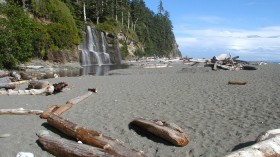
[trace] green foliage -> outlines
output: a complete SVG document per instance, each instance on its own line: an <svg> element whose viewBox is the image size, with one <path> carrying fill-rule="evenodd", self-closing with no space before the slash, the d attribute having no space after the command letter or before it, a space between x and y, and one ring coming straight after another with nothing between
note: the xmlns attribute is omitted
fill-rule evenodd
<svg viewBox="0 0 280 157"><path fill-rule="evenodd" d="M1 33L0 43L1 47L0 52L0 68L11 68L15 66L19 63L28 61L32 55L34 50L33 42L34 40L34 34L33 29L36 24L34 20L29 18L29 15L21 10L21 9L14 5L0 5L0 35Z"/></svg>
<svg viewBox="0 0 280 157"><path fill-rule="evenodd" d="M110 19L102 23L96 24L96 29L101 30L108 31L106 32L111 32L117 34L119 31L121 27L119 23L113 19L110 18Z"/></svg>
<svg viewBox="0 0 280 157"><path fill-rule="evenodd" d="M129 53L128 51L128 47L126 43L125 42L121 48L121 54L123 58L127 57Z"/></svg>
<svg viewBox="0 0 280 157"><path fill-rule="evenodd" d="M137 56L141 57L145 56L144 51L141 49L136 49L135 54Z"/></svg>
<svg viewBox="0 0 280 157"><path fill-rule="evenodd" d="M53 23L47 28L49 33L54 33L54 29L58 29L60 31L55 31L61 36L57 36L53 37L55 46L56 46L62 49L66 48L70 48L71 46L79 44L80 40L79 34L74 18L71 13L71 11L67 6L66 4L58 0L32 0L32 7L31 9L34 15L48 19L50 19ZM59 42L65 40L66 38L67 42L66 44L66 42L58 43ZM53 34L50 36L55 35Z"/></svg>

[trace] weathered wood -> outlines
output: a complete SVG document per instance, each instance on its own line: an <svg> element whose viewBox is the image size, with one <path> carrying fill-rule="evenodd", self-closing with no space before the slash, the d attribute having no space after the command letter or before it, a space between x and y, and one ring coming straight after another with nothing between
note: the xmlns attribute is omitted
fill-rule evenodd
<svg viewBox="0 0 280 157"><path fill-rule="evenodd" d="M53 105L50 107L41 114L40 113L40 118L43 119L47 119L51 113L58 109L60 107L56 105Z"/></svg>
<svg viewBox="0 0 280 157"><path fill-rule="evenodd" d="M54 89L54 88L51 84L50 86L40 89L23 90L12 90L10 89L6 91L0 91L0 95L39 95L43 94L50 95L53 93Z"/></svg>
<svg viewBox="0 0 280 157"><path fill-rule="evenodd" d="M64 82L61 82L53 84L54 88L54 92L52 93L56 94L60 92L62 92L63 89L68 86L68 84Z"/></svg>
<svg viewBox="0 0 280 157"><path fill-rule="evenodd" d="M98 132L93 130L89 130L83 127L81 127L76 124L53 114L51 114L48 118L47 120L48 124L49 124L57 129L63 133L64 133L69 136L81 141L86 144L94 146L102 149L106 152L119 157L142 157L146 156L142 151L138 151L129 149L125 147L117 140L111 138L107 136L105 136Z"/></svg>
<svg viewBox="0 0 280 157"><path fill-rule="evenodd" d="M5 88L6 90L11 89L15 89L16 87L16 85L12 84L8 83L10 84L0 84L0 88Z"/></svg>
<svg viewBox="0 0 280 157"><path fill-rule="evenodd" d="M280 129L272 129L274 130L269 130L260 134L256 139L255 141L258 142L266 140L274 137L280 135Z"/></svg>
<svg viewBox="0 0 280 157"><path fill-rule="evenodd" d="M65 103L67 104L57 107L59 106L57 106L53 108L52 107L45 111L40 117L40 118L47 119L50 114L53 113L53 114L58 116L62 114L64 112L68 110L74 105L78 103L87 98L94 93L98 92L97 91L96 89L92 88L93 89L88 89L88 92L85 94L81 96L79 96L70 100Z"/></svg>
<svg viewBox="0 0 280 157"><path fill-rule="evenodd" d="M52 154L57 157L107 157L114 156L105 152L102 149L94 147L84 144L82 144L72 141L57 137L50 136L47 131L40 131L37 135L39 138L39 142L43 147L46 150Z"/></svg>
<svg viewBox="0 0 280 157"><path fill-rule="evenodd" d="M17 85L22 84L28 82L26 81L19 81L15 82L10 82L2 83L1 81L0 86L0 88L5 88L6 90L11 89L15 89Z"/></svg>
<svg viewBox="0 0 280 157"><path fill-rule="evenodd" d="M14 85L18 85L23 84L29 82L26 80L20 80L22 81L11 82L8 84Z"/></svg>
<svg viewBox="0 0 280 157"><path fill-rule="evenodd" d="M164 139L176 145L177 146L186 146L189 142L189 140L187 136L180 127L173 123L169 123L171 122L157 120L151 121L140 118L136 118L130 123L136 125L151 133Z"/></svg>
<svg viewBox="0 0 280 157"><path fill-rule="evenodd" d="M244 85L248 82L241 80L231 80L227 82L229 83L227 84L236 85Z"/></svg>
<svg viewBox="0 0 280 157"><path fill-rule="evenodd" d="M225 157L279 157L280 155L280 135L278 135L271 138L265 140L239 150L235 151L224 156Z"/></svg>
<svg viewBox="0 0 280 157"><path fill-rule="evenodd" d="M50 83L47 81L33 80L32 80L30 81L29 81L28 85L28 89L38 89L47 88L45 87L50 86Z"/></svg>
<svg viewBox="0 0 280 157"><path fill-rule="evenodd" d="M9 72L9 71L0 70L0 78L6 77L10 75Z"/></svg>
<svg viewBox="0 0 280 157"><path fill-rule="evenodd" d="M257 70L257 68L253 66L245 65L241 68L244 70Z"/></svg>
<svg viewBox="0 0 280 157"><path fill-rule="evenodd" d="M41 110L29 110L21 108L17 108L19 109L0 109L0 115L7 114L22 115L33 114L38 115L44 112Z"/></svg>
<svg viewBox="0 0 280 157"><path fill-rule="evenodd" d="M94 88L88 89L88 92L85 94L72 99L66 102L66 104L72 104L73 105L78 103L82 101L87 98L94 93L97 93L97 90Z"/></svg>

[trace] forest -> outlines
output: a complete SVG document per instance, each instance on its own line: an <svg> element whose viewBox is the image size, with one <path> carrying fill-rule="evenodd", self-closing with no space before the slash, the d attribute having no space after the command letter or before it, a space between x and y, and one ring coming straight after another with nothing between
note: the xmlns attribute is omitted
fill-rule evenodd
<svg viewBox="0 0 280 157"><path fill-rule="evenodd" d="M28 62L33 58L48 59L48 53L52 51L70 50L74 51L77 46L83 40L83 31L86 25L91 25L96 27L97 29L112 33L116 35L120 32L124 33L126 37L132 39L143 46L137 49L134 54L139 57L146 56L168 57L175 53L180 56L180 51L174 52L177 46L173 32L173 28L168 11L164 9L162 1L159 0L157 14L146 7L144 0L53 0L7 0L0 4L0 35L1 33L0 43L1 47L0 52L0 68L11 68L21 63ZM125 58L128 54L127 46L125 41L121 50L122 58Z"/></svg>

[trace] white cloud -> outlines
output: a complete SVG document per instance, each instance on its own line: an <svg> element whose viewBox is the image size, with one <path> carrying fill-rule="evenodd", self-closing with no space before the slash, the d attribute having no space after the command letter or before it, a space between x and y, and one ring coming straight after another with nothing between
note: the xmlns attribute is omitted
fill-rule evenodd
<svg viewBox="0 0 280 157"><path fill-rule="evenodd" d="M176 38L177 42L182 53L184 54L184 51L188 53L188 55L192 55L192 52L196 55L198 51L203 52L208 57L210 52L210 56L216 55L216 53L221 53L221 51L231 53L242 56L242 55L247 56L251 55L256 58L261 57L266 57L267 59L280 58L280 26L273 26L269 27L260 28L255 30L233 29L226 29L224 28L220 29L216 28L212 29L189 29L185 28L184 30L180 29L180 31L174 31L176 36L181 36Z"/></svg>

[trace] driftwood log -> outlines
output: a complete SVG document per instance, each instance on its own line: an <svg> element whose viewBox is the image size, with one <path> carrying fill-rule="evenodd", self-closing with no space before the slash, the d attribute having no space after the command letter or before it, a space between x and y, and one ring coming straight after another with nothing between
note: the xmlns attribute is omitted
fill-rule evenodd
<svg viewBox="0 0 280 157"><path fill-rule="evenodd" d="M53 84L54 88L54 90L53 94L58 94L56 93L62 92L63 89L68 86L68 84L64 82L61 82Z"/></svg>
<svg viewBox="0 0 280 157"><path fill-rule="evenodd" d="M6 77L10 75L9 72L9 71L0 70L0 78Z"/></svg>
<svg viewBox="0 0 280 157"><path fill-rule="evenodd" d="M15 82L10 82L2 83L1 81L0 86L0 88L5 88L6 90L11 89L15 89L17 85L22 84L28 82L26 81L19 81Z"/></svg>
<svg viewBox="0 0 280 157"><path fill-rule="evenodd" d="M52 154L57 157L109 157L114 155L107 154L104 150L94 147L84 144L82 144L72 141L57 137L50 136L48 132L43 130L38 132L37 135L39 138L38 142L43 146L43 148Z"/></svg>
<svg viewBox="0 0 280 157"><path fill-rule="evenodd" d="M83 127L81 127L76 124L53 114L50 114L48 118L47 119L48 124L54 127L63 133L78 140L83 142L83 143L97 147L102 149L106 152L113 155L120 157L142 157L146 156L142 151L138 151L130 149L127 148L123 146L119 140L113 139L107 136L105 136L98 132L93 130L89 130Z"/></svg>
<svg viewBox="0 0 280 157"><path fill-rule="evenodd" d="M44 112L41 110L29 110L21 108L17 108L19 109L0 109L0 115L7 114L22 115L33 114L38 115Z"/></svg>
<svg viewBox="0 0 280 157"><path fill-rule="evenodd" d="M61 106L54 105L50 107L40 115L40 118L45 119L47 119L52 112L53 114L58 116L62 114L64 112L68 110L74 105L78 103L87 98L94 93L98 92L97 91L96 89L92 88L93 89L88 89L88 92L85 94L72 99L66 102L66 104Z"/></svg>
<svg viewBox="0 0 280 157"><path fill-rule="evenodd" d="M50 95L52 94L54 90L54 86L51 85L44 88L40 89L21 90L12 90L10 89L6 91L0 91L0 95L39 95L43 94Z"/></svg>
<svg viewBox="0 0 280 157"><path fill-rule="evenodd" d="M279 157L280 155L280 135L278 135L273 137L257 143L248 147L235 151L227 155L224 156L227 157Z"/></svg>
<svg viewBox="0 0 280 157"><path fill-rule="evenodd" d="M0 88L5 88L5 90L11 89L15 89L16 87L16 85L8 83L9 84L0 84Z"/></svg>
<svg viewBox="0 0 280 157"><path fill-rule="evenodd" d="M166 140L172 143L177 146L185 146L189 143L189 139L188 138L181 128L174 123L169 122L165 121L155 120L151 121L140 118L136 118L130 123L136 125L149 132Z"/></svg>
<svg viewBox="0 0 280 157"><path fill-rule="evenodd" d="M38 89L47 88L45 87L50 86L50 83L47 81L33 80L32 80L30 81L29 81L28 85L28 89Z"/></svg>
<svg viewBox="0 0 280 157"><path fill-rule="evenodd" d="M236 85L244 85L248 82L241 80L231 80L227 82L229 83L227 84Z"/></svg>
<svg viewBox="0 0 280 157"><path fill-rule="evenodd" d="M259 142L272 138L276 136L279 136L280 134L280 129L272 129L274 130L269 130L260 134L256 139L256 140L254 141Z"/></svg>

